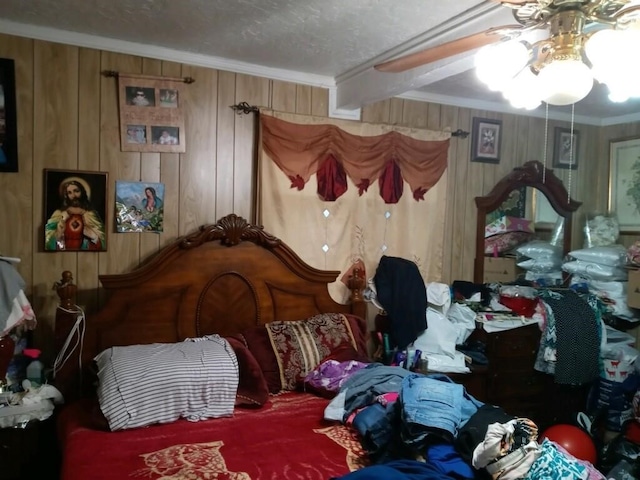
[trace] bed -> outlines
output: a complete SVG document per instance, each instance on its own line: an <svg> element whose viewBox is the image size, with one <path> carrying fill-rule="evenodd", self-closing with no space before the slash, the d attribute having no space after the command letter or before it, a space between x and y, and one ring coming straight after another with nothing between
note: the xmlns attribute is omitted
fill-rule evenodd
<svg viewBox="0 0 640 480"><path fill-rule="evenodd" d="M367 459L355 435L344 425L324 422L322 413L330 400L314 394L296 389L275 391L265 379L269 393L265 400L263 384L255 393L250 382L260 376L250 369L249 361L236 350L240 379L232 415L192 422L186 419L114 431L109 430L96 398L94 359L99 353L133 345L169 344L216 334L225 339L248 339L241 335L275 323L287 327L325 314L344 325L355 350L362 354L366 346L365 304L360 293L365 283L357 271L347 279L352 295L348 304L336 303L329 294L328 285L337 279L339 272L318 270L307 265L283 242L240 217L232 214L168 245L142 266L127 274L99 276L107 295L102 309L87 316L81 360L72 357L56 375L55 383L68 400L58 413L58 433L62 457L61 480L132 478L161 479L204 479L215 478L248 479L330 478L343 475L366 465ZM66 338L77 318L70 307L76 287L68 283L60 286L62 305L55 320L57 345ZM183 385L167 380L163 387L167 395ZM284 357L276 357L281 371Z"/></svg>

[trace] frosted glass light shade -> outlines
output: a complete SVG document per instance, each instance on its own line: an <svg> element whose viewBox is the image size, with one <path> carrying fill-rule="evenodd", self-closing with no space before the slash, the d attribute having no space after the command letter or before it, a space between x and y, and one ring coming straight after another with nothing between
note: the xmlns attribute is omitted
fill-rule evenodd
<svg viewBox="0 0 640 480"><path fill-rule="evenodd" d="M513 79L510 83L504 90L503 95L510 103L515 108L523 108L529 110L537 108L541 103L538 81L537 77L533 73L530 68L525 68L517 75Z"/></svg>
<svg viewBox="0 0 640 480"><path fill-rule="evenodd" d="M542 100L551 105L569 105L578 102L588 95L593 86L593 76L589 67L579 60L554 60L540 71L538 75L538 79Z"/></svg>
<svg viewBox="0 0 640 480"><path fill-rule="evenodd" d="M529 52L526 46L520 42L516 41L509 41L498 44L486 46L479 50L475 57L476 75L482 82L488 85L491 90L497 91L503 89L508 82L520 71L524 68L528 61Z"/></svg>

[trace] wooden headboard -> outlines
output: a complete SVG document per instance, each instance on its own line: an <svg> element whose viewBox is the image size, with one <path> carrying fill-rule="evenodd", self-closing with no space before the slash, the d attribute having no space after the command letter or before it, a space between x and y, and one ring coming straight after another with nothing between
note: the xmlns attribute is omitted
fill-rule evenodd
<svg viewBox="0 0 640 480"><path fill-rule="evenodd" d="M347 306L336 302L329 296L328 285L337 279L339 272L318 270L308 265L282 241L238 216L231 214L219 220L216 224L203 226L193 233L177 240L157 253L148 262L129 273L116 275L100 275L100 280L108 296L103 308L94 314L87 314L82 358L83 372L79 372L77 357L70 359L56 376L55 385L69 398L80 392L80 381L94 356L105 348L117 345L178 342L184 339L214 333L225 335L236 333L248 327L267 323L275 320L288 321L303 319L316 314L329 312L352 313L365 318L366 307L361 294L366 280L356 270L350 279L351 301ZM68 296L74 294L75 288L59 288L62 308L58 309L55 328L56 349L60 349L77 316L67 310L76 302ZM70 273L64 272L63 280L68 286Z"/></svg>

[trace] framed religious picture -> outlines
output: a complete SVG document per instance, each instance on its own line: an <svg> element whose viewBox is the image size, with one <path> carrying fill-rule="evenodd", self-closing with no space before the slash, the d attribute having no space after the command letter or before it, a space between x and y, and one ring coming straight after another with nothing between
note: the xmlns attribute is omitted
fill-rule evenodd
<svg viewBox="0 0 640 480"><path fill-rule="evenodd" d="M116 181L116 203L115 207L116 217L116 232L123 233L138 232L163 233L164 192L165 188L163 183L136 182Z"/></svg>
<svg viewBox="0 0 640 480"><path fill-rule="evenodd" d="M14 59L0 59L0 172L18 172L17 131L16 108L15 75Z"/></svg>
<svg viewBox="0 0 640 480"><path fill-rule="evenodd" d="M493 163L497 164L500 162L501 128L502 122L498 120L473 117L471 157L471 162L476 162Z"/></svg>
<svg viewBox="0 0 640 480"><path fill-rule="evenodd" d="M44 251L107 251L106 209L107 185L108 174L104 172L44 169Z"/></svg>
<svg viewBox="0 0 640 480"><path fill-rule="evenodd" d="M578 155L577 157L579 138L579 132L568 128L556 127L554 131L554 140L553 163L553 168L577 169L578 163Z"/></svg>
<svg viewBox="0 0 640 480"><path fill-rule="evenodd" d="M640 137L615 140L610 141L609 201L608 205L609 211L616 215L621 232L640 232Z"/></svg>

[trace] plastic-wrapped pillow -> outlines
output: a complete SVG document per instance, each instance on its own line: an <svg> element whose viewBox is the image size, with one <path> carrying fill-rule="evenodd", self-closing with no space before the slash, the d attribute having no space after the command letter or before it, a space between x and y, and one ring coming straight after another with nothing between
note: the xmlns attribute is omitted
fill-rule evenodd
<svg viewBox="0 0 640 480"><path fill-rule="evenodd" d="M529 258L535 259L542 258L548 258L554 256L561 258L562 256L562 251L560 247L552 245L547 242L539 240L534 240L518 247L515 251L520 255Z"/></svg>
<svg viewBox="0 0 640 480"><path fill-rule="evenodd" d="M590 262L586 262L579 260L572 261L566 262L561 266L563 270L573 275L579 275L590 280L612 281L619 280L627 280L628 274L623 268L616 267Z"/></svg>
<svg viewBox="0 0 640 480"><path fill-rule="evenodd" d="M561 267L562 263L560 258L556 256L552 256L548 257L542 257L535 259L531 258L517 263L518 267L528 271L543 273L551 272L556 271Z"/></svg>
<svg viewBox="0 0 640 480"><path fill-rule="evenodd" d="M569 255L577 260L596 263L609 266L620 267L626 265L627 251L623 245L615 244L613 245L600 246L571 251Z"/></svg>

